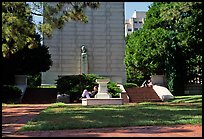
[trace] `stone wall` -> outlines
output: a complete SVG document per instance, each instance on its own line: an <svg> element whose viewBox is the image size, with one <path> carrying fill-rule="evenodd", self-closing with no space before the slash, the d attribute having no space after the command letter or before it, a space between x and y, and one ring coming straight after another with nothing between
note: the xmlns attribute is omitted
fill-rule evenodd
<svg viewBox="0 0 204 139"><path fill-rule="evenodd" d="M138 87L134 87L132 88L127 88L125 89L127 93L127 94L129 97L129 102L132 103L139 102L137 103L142 102L157 102L162 101L157 94L153 88L149 87L144 87L142 88Z"/></svg>
<svg viewBox="0 0 204 139"><path fill-rule="evenodd" d="M125 66L124 62L125 46L124 23L124 2L100 2L100 8L95 10L87 9L85 14L88 15L88 24L72 21L68 23L64 26L63 30L56 30L54 31L52 39L45 38L44 41L45 45L49 46L49 50L53 61L53 65L49 71L42 73L42 84L54 84L59 75L76 75L81 73L80 68L80 56L81 52L80 47L83 45L87 46L88 52L88 73L97 74L102 76L109 77L114 81L121 83L126 81Z"/></svg>

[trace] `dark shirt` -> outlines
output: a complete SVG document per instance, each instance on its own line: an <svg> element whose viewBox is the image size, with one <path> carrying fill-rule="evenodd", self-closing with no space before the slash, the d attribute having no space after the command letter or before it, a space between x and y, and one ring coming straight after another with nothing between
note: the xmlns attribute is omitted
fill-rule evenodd
<svg viewBox="0 0 204 139"><path fill-rule="evenodd" d="M90 95L91 98L95 98L93 97L99 92L97 91L92 91L92 93Z"/></svg>

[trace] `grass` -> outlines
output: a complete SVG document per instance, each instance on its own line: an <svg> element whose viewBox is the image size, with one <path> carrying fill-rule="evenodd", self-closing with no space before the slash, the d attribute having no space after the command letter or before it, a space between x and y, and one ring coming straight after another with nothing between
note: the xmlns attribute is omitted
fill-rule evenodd
<svg viewBox="0 0 204 139"><path fill-rule="evenodd" d="M195 103L201 104L202 102L202 96L200 95L190 95L188 96L178 96L171 100L166 101L172 103L190 103L197 104Z"/></svg>
<svg viewBox="0 0 204 139"><path fill-rule="evenodd" d="M115 127L138 126L165 125L186 124L202 124L202 95L198 95L194 96L184 96L174 97L176 98L162 103L151 102L135 103L120 105L82 106L80 105L66 105L62 103L56 103L41 112L38 116L21 128L21 131L38 130L52 130L75 129L95 128L110 127Z"/></svg>

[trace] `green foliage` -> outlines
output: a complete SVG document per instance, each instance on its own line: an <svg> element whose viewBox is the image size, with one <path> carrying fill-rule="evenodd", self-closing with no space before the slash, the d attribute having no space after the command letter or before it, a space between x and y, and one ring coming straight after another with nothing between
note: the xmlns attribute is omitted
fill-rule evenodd
<svg viewBox="0 0 204 139"><path fill-rule="evenodd" d="M57 2L53 3L47 2L33 2L28 4L28 2L3 2L2 5L2 51L4 57L9 57L9 55L15 53L20 49L26 46L30 48L36 47L36 40L32 37L36 35L35 34L36 28L45 36L51 37L51 35L54 29L58 28L58 29L62 28L65 23L72 20L79 21L84 23L88 22L88 19L84 12L85 9L88 8L95 9L99 7L99 2ZM45 23L34 24L32 20L33 15L39 16L43 16Z"/></svg>
<svg viewBox="0 0 204 139"><path fill-rule="evenodd" d="M110 83L109 81L107 85L108 91L108 93L110 93L113 99L114 98L118 98L119 97L119 93L123 92L122 91L120 88L121 87L118 87L116 82L114 82L110 81Z"/></svg>
<svg viewBox="0 0 204 139"><path fill-rule="evenodd" d="M13 65L11 65L15 68L13 69L15 74L32 74L30 75L36 74L40 72L44 72L50 69L50 67L52 64L51 55L49 54L48 47L44 46L39 46L39 47L31 49L25 48L22 49L17 52L10 57L9 60Z"/></svg>
<svg viewBox="0 0 204 139"><path fill-rule="evenodd" d="M2 88L2 93L1 95L3 104L4 103L15 103L20 101L20 98L22 94L22 91L17 87L10 85L3 85Z"/></svg>
<svg viewBox="0 0 204 139"><path fill-rule="evenodd" d="M30 88L36 87L41 85L41 73L36 73L38 74L31 75L27 77L27 83L28 87L32 87Z"/></svg>
<svg viewBox="0 0 204 139"><path fill-rule="evenodd" d="M42 32L44 36L51 37L52 35L52 33L54 29L62 29L65 23L66 23L72 20L74 21L78 21L83 23L87 23L88 22L88 18L85 14L85 9L87 8L96 9L100 6L99 2L57 2L53 3L47 2L32 2L31 5L32 11L32 15L41 16L43 16L45 22L38 25L37 26L37 27L41 33Z"/></svg>
<svg viewBox="0 0 204 139"><path fill-rule="evenodd" d="M93 74L81 74L83 75L78 75L62 76L57 79L56 83L58 92L61 94L66 94L70 95L70 101L73 102L74 100L78 100L81 96L82 93L84 89L86 89L90 91L92 91L94 86L97 85L96 80L96 79L100 78L102 78L97 75Z"/></svg>
<svg viewBox="0 0 204 139"><path fill-rule="evenodd" d="M166 32L163 28L158 28L154 30L148 30L142 29L137 31L130 35L126 41L125 61L127 73L127 82L133 82L137 84L142 84L143 81L145 76L155 74L164 74L165 67L164 64L164 58L165 48L164 50L165 44L162 42L165 40L166 36L165 37Z"/></svg>
<svg viewBox="0 0 204 139"><path fill-rule="evenodd" d="M41 46L41 36L36 32L36 28L42 33L44 37L51 36L53 30L57 28L62 28L65 23L71 20L85 22L89 21L84 13L85 8L89 8L94 9L99 7L99 2L58 2L54 3L38 2L28 3L30 2L2 2L2 39L3 73L4 73L3 78L4 84L14 84L14 74L28 74L32 75L40 72L44 72L48 70L52 64L51 56L48 51L48 46ZM45 22L43 23L35 24L33 21L33 15L43 16Z"/></svg>
<svg viewBox="0 0 204 139"><path fill-rule="evenodd" d="M21 74L25 75L26 74L32 76L34 76L40 72L44 72L48 70L52 64L51 55L49 54L48 47L44 46L39 46L41 47L34 48L32 49L24 48L13 54L8 58L7 57L3 57L3 61L2 65L3 73L4 73L2 77L3 81L3 84L14 84L14 75L17 74ZM41 79L39 77L38 79L38 83L35 85L39 84ZM28 85L33 85L36 83L32 82L34 83L32 83ZM29 78L30 82L31 80L33 79Z"/></svg>
<svg viewBox="0 0 204 139"><path fill-rule="evenodd" d="M2 5L2 44L3 72L4 73L3 78L4 81L3 84L14 84L14 74L28 74L32 75L40 72L44 72L48 70L52 64L51 55L49 54L48 47L41 45L41 37L36 31L36 27L33 21L31 14L31 9L29 5L25 2L3 2Z"/></svg>
<svg viewBox="0 0 204 139"><path fill-rule="evenodd" d="M74 100L78 100L81 96L82 93L84 89L87 89L89 91L93 91L93 87L98 84L96 81L96 79L102 79L103 77L93 74L81 74L83 75L78 75L62 76L57 79L56 83L59 94L66 94L70 95L70 101L73 102ZM120 94L122 90L117 86L117 83L110 81L107 85L108 91L112 96L113 97L119 97L119 92Z"/></svg>
<svg viewBox="0 0 204 139"><path fill-rule="evenodd" d="M146 19L142 29L130 35L126 39L126 54L125 61L127 69L127 74L128 82L133 82L138 84L143 77L148 74L165 74L167 78L167 83L169 88L173 93L175 95L180 95L184 94L184 84L187 83L191 79L193 79L199 75L202 75L202 19L202 2L154 2L150 7L150 8L146 15Z"/></svg>
<svg viewBox="0 0 204 139"><path fill-rule="evenodd" d="M83 83L86 89L92 91L93 91L93 87L96 85L98 85L98 83L96 83L96 79L100 79L103 78L95 74L83 74L83 79L84 77Z"/></svg>
<svg viewBox="0 0 204 139"><path fill-rule="evenodd" d="M25 3L27 2L3 2L2 5L2 47L3 57L10 57L10 55L15 53L19 50L25 47L29 48L33 48L38 47L39 43L38 45L39 42L36 41L35 33L36 35L35 29L36 29L34 24L32 22L32 17L30 14L30 8L28 4Z"/></svg>
<svg viewBox="0 0 204 139"><path fill-rule="evenodd" d="M138 87L138 85L134 83L126 83L123 85L125 89L127 88Z"/></svg>

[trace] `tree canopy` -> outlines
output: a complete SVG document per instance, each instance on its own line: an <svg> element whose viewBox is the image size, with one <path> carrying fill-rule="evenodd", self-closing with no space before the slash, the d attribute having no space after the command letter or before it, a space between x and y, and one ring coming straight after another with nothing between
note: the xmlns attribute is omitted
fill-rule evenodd
<svg viewBox="0 0 204 139"><path fill-rule="evenodd" d="M90 8L94 9L99 7L99 2L52 2L54 3L46 2L34 2L30 3L24 2L3 2L2 5L2 47L3 57L8 57L12 54L16 53L19 50L25 47L34 48L38 46L35 36L36 34L36 29L38 29L44 36L51 37L53 30L57 28L59 29L63 27L65 23L72 20L79 21L83 23L88 22L88 18L85 14L85 9ZM39 16L43 16L43 20L47 22L36 24L33 21L33 15Z"/></svg>
<svg viewBox="0 0 204 139"><path fill-rule="evenodd" d="M137 70L136 74L140 73L138 78L142 78L147 74L165 74L168 82L168 86L170 90L175 92L179 95L184 93L184 84L188 82L191 78L195 78L198 73L202 73L202 7L202 2L154 2L149 8L149 10L146 14L145 22L142 29L130 35L126 39L126 54L125 61L127 68L128 78L130 82L132 80L131 76L135 74L131 69ZM133 57L130 61L129 57Z"/></svg>
<svg viewBox="0 0 204 139"><path fill-rule="evenodd" d="M83 23L87 23L88 22L88 18L85 14L85 9L88 8L95 9L99 7L99 2L52 2L54 3L46 2L32 2L31 5L32 11L31 9L31 14L34 15L39 16L43 16L44 23L41 23L38 25L37 26L40 32L49 37L51 37L53 29L57 28L59 29L63 28L64 24L72 20L77 21L79 21Z"/></svg>
<svg viewBox="0 0 204 139"><path fill-rule="evenodd" d="M35 29L36 29L34 24L32 22L32 17L30 14L31 11L30 10L29 5L24 2L3 2L2 5L2 47L3 57L8 57L12 54L25 47L32 48L38 47L39 43L38 45L39 42L37 42L35 36L36 34Z"/></svg>
<svg viewBox="0 0 204 139"><path fill-rule="evenodd" d="M44 36L51 37L54 29L59 29L63 28L64 24L72 20L79 21L85 23L89 20L85 14L85 9L88 8L94 9L99 7L99 2L56 2L52 3L46 2L34 2L30 3L26 2L2 2L2 39L3 73L3 80L9 80L6 83L12 84L13 76L15 74L36 74L40 72L44 72L48 70L52 64L51 56L49 53L49 46L45 46L40 43L42 39L41 34ZM43 19L45 22L37 24L33 21L33 15L39 16L43 16ZM35 31L38 29L40 34Z"/></svg>

